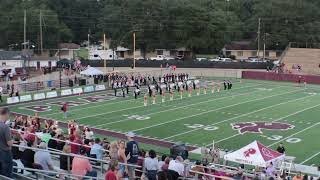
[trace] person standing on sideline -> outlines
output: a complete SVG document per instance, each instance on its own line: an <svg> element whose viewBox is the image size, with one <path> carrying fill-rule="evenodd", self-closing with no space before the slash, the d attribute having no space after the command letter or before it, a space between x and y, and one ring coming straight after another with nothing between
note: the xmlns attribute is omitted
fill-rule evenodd
<svg viewBox="0 0 320 180"><path fill-rule="evenodd" d="M277 152L281 153L282 154L286 153L285 152L285 146L284 148L283 143L280 143L278 147L277 148Z"/></svg>
<svg viewBox="0 0 320 180"><path fill-rule="evenodd" d="M13 163L12 153L11 150L13 143L10 129L8 125L6 125L6 121L8 121L9 117L9 109L5 107L4 108L0 108L0 165L1 169L0 174L7 177L12 177Z"/></svg>
<svg viewBox="0 0 320 180"><path fill-rule="evenodd" d="M126 149L127 163L129 164L136 165L138 161L139 153L139 147L137 142L133 140L134 136L134 133L132 132L128 132L126 136L127 136L128 140L127 144L126 145ZM128 166L128 173L129 179L133 179L134 177L135 171L135 167L133 166Z"/></svg>
<svg viewBox="0 0 320 180"><path fill-rule="evenodd" d="M66 120L67 116L68 106L66 102L62 104L64 105L61 107L62 112L63 110L64 117Z"/></svg>

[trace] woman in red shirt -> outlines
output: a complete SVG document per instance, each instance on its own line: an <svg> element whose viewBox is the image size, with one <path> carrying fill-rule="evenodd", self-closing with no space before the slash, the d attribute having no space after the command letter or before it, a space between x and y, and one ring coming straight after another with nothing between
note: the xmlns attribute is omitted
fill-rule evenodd
<svg viewBox="0 0 320 180"><path fill-rule="evenodd" d="M118 180L120 179L117 174L118 164L118 162L116 161L111 161L109 165L109 168L105 176L105 180Z"/></svg>

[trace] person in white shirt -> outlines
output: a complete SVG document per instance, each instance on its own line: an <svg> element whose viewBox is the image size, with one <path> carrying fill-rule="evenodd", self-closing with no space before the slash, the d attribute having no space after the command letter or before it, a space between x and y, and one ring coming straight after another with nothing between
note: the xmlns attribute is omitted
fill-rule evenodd
<svg viewBox="0 0 320 180"><path fill-rule="evenodd" d="M181 156L177 156L175 160L172 160L170 161L168 169L174 171L178 174L180 175L178 176L182 176L184 175L184 171L183 158Z"/></svg>
<svg viewBox="0 0 320 180"><path fill-rule="evenodd" d="M149 156L145 158L144 163L144 168L146 172L146 174L149 180L156 180L157 178L158 167L158 163L159 163L157 158L156 153L154 150L150 150L149 152Z"/></svg>
<svg viewBox="0 0 320 180"><path fill-rule="evenodd" d="M85 129L85 139L93 140L92 139L94 138L94 134L93 131L91 131L87 126Z"/></svg>

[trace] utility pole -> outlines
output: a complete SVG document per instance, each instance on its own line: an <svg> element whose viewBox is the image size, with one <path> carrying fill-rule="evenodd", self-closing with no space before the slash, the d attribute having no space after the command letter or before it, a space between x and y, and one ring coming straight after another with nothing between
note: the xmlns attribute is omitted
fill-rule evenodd
<svg viewBox="0 0 320 180"><path fill-rule="evenodd" d="M27 49L27 47L26 44L27 46L26 41L26 20L27 22L26 17L26 10L24 10L24 39L23 46L24 44L24 49Z"/></svg>
<svg viewBox="0 0 320 180"><path fill-rule="evenodd" d="M135 69L135 52L136 46L135 48L136 44L136 36L134 31L133 34L133 69Z"/></svg>
<svg viewBox="0 0 320 180"><path fill-rule="evenodd" d="M258 36L258 47L257 50L258 48L257 52L257 56L259 60L260 54L260 38L261 24L261 18L259 18L258 27L258 34L257 32Z"/></svg>
<svg viewBox="0 0 320 180"><path fill-rule="evenodd" d="M39 18L40 28L40 53L42 56L43 50L43 41L42 26L42 11L40 10Z"/></svg>
<svg viewBox="0 0 320 180"><path fill-rule="evenodd" d="M107 35L103 34L103 48L105 54L106 46L106 36ZM106 72L107 72L106 65L106 60L104 57L104 67Z"/></svg>
<svg viewBox="0 0 320 180"><path fill-rule="evenodd" d="M265 60L266 44L266 33L264 33L264 44L263 49L264 47L263 52L263 60Z"/></svg>

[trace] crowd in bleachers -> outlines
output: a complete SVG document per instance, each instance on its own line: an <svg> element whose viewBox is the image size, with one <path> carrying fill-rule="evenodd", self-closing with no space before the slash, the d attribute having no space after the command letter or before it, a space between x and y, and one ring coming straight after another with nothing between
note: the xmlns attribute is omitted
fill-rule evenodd
<svg viewBox="0 0 320 180"><path fill-rule="evenodd" d="M236 169L230 169L214 167L210 167L210 162L218 162L217 153L207 152L208 156L204 156L202 160L192 164L188 159L184 159L180 156L176 156L174 159L170 156L157 154L154 150L145 151L139 148L138 142L135 141L135 136L132 132L127 133L127 139L110 142L108 138L102 138L97 135L87 127L81 128L76 121L70 121L66 129L60 127L58 122L50 121L41 121L37 113L33 116L16 116L11 122L9 119L9 110L6 108L0 108L0 162L1 174L9 177L13 177L12 172L21 173L21 171L13 170L11 165L18 166L20 161L24 168L28 168L46 171L45 175L52 176L57 176L57 178L66 178L62 173L70 173L76 177L95 177L107 180L113 180L138 177L138 178L154 180L177 179L180 177L186 177L196 179L269 179L290 179L285 172L281 176L271 163L266 169L255 169L254 173L248 174L242 166ZM298 174L292 179L296 180L310 178L302 175ZM60 153L57 157L53 156L55 152Z"/></svg>

